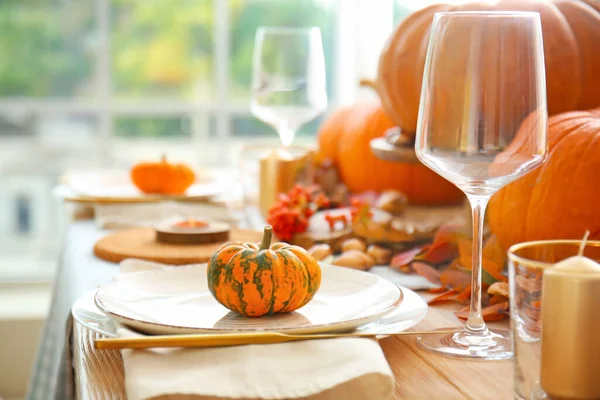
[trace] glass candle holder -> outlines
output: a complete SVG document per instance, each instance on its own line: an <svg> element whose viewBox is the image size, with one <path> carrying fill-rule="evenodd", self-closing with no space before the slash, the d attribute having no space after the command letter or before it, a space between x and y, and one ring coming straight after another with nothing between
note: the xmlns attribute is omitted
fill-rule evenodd
<svg viewBox="0 0 600 400"><path fill-rule="evenodd" d="M513 246L508 251L510 282L511 322L514 348L515 372L515 386L514 390L515 398L530 400L547 398L540 386L541 354L542 349L541 342L543 328L541 318L542 294L542 286L544 269L551 267L558 262L577 255L581 244L581 240L550 240L521 243ZM600 241L587 241L583 255L595 261L600 263Z"/></svg>

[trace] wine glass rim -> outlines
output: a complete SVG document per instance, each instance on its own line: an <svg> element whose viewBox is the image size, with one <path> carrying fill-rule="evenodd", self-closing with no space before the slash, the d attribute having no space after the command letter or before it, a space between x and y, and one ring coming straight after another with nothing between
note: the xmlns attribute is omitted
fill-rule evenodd
<svg viewBox="0 0 600 400"><path fill-rule="evenodd" d="M534 17L538 19L540 15L539 12L533 11L511 11L496 10L492 11L452 11L436 12L435 15L436 18L447 17L477 17L498 18L507 17L512 18L516 17L529 18Z"/></svg>
<svg viewBox="0 0 600 400"><path fill-rule="evenodd" d="M257 28L257 32L269 33L288 34L300 34L302 33L307 34L311 33L315 31L319 31L320 33L320 28L316 26L300 27L294 27L272 26L262 26Z"/></svg>
<svg viewBox="0 0 600 400"><path fill-rule="evenodd" d="M579 239L562 240L558 238L553 240L541 240L524 242L515 244L509 247L508 252L508 257L511 261L529 265L541 268L548 268L554 264L535 260L520 256L515 253L518 251L530 247L546 245L572 245L579 246L583 241ZM586 240L585 247L600 247L600 240Z"/></svg>

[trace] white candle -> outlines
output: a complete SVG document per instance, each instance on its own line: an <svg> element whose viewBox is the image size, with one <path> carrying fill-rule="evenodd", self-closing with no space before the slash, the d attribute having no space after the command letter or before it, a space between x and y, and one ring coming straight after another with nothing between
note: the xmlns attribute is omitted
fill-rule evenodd
<svg viewBox="0 0 600 400"><path fill-rule="evenodd" d="M600 393L600 264L583 256L580 249L580 255L566 259L545 270L543 277L542 300L542 330L541 385L545 392L552 398L599 399Z"/></svg>

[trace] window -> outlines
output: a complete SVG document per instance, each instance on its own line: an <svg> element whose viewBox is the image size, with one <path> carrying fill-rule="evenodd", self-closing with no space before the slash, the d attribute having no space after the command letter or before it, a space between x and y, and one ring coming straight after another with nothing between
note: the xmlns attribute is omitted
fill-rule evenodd
<svg viewBox="0 0 600 400"><path fill-rule="evenodd" d="M62 171L71 166L127 165L153 149L173 151L205 164L219 164L232 142L261 138L277 139L274 130L249 114L249 86L255 29L260 25L319 26L322 33L327 72L329 103L332 107L354 100L358 78L374 76L378 54L394 23L414 7L403 7L409 0L5 0L0 2L0 45L3 55L0 59L0 142L0 280L20 253L34 255L31 269L24 267L10 277L29 276L29 270L39 271L38 259L54 260L58 252L58 239L64 224L62 206L51 194ZM303 126L298 140L312 141L321 118Z"/></svg>

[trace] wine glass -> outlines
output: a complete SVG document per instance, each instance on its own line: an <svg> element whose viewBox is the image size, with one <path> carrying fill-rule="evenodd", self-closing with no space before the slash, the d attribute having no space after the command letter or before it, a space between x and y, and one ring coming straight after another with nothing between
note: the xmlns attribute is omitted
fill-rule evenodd
<svg viewBox="0 0 600 400"><path fill-rule="evenodd" d="M254 116L273 126L278 133L284 147L290 146L299 128L325 111L327 104L325 66L320 28L315 27L305 28L260 27L256 33L253 66L251 104L251 111Z"/></svg>
<svg viewBox="0 0 600 400"><path fill-rule="evenodd" d="M471 205L473 218L472 283L469 317L463 329L452 335L429 335L419 338L419 344L425 349L447 355L483 359L499 359L512 357L509 331L490 331L482 318L481 300L482 292L482 240L485 209L489 199L497 190L540 165L546 157L546 135L547 113L542 35L540 16L534 12L480 12L447 12L435 14L424 71L415 146L417 156L421 162L454 184L465 193Z"/></svg>

